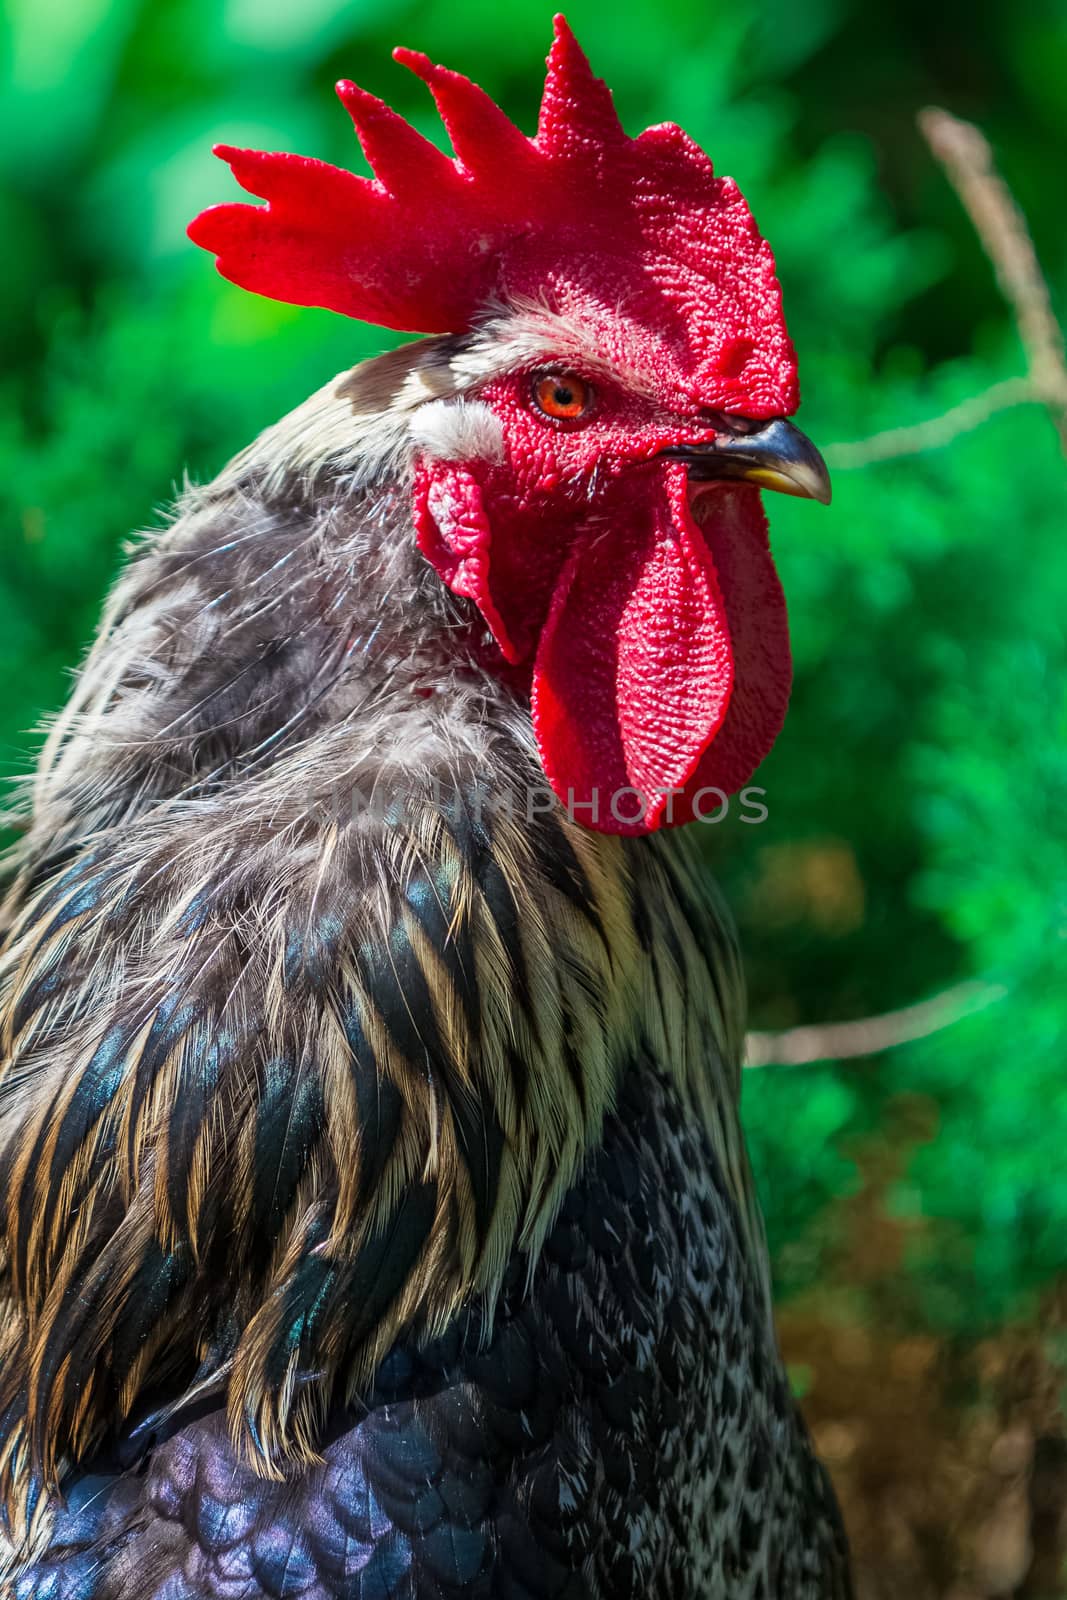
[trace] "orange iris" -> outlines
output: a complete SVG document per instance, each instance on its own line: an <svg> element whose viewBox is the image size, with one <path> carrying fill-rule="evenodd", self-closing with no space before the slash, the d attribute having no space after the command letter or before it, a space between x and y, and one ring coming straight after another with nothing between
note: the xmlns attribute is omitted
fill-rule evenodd
<svg viewBox="0 0 1067 1600"><path fill-rule="evenodd" d="M545 375L534 380L533 397L537 406L545 415L558 420L574 420L582 416L587 409L591 399L591 387L580 377L573 373Z"/></svg>

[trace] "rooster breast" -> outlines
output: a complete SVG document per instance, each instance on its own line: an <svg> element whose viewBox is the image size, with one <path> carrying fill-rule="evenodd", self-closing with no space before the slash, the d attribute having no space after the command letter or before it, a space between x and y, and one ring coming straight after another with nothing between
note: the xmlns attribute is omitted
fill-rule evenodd
<svg viewBox="0 0 1067 1600"><path fill-rule="evenodd" d="M220 1409L183 1424L167 1438L125 1441L117 1453L148 1455L140 1470L110 1464L78 1481L52 1532L49 1552L17 1588L19 1600L59 1596L274 1600L293 1594L343 1600L461 1596L774 1596L818 1600L846 1593L831 1501L795 1417L783 1373L759 1330L763 1318L738 1249L739 1225L711 1150L656 1062L638 1053L628 1064L600 1145L569 1192L528 1285L524 1261L512 1260L494 1310L477 1300L440 1337L421 1347L403 1341L386 1357L361 1403L334 1417L322 1441L322 1460L287 1482L264 1481L236 1459Z"/></svg>

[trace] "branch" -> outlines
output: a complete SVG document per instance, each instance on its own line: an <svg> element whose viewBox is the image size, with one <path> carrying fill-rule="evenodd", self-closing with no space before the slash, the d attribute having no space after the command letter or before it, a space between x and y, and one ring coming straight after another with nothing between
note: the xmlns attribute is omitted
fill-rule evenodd
<svg viewBox="0 0 1067 1600"><path fill-rule="evenodd" d="M838 469L858 468L876 462L917 454L946 445L959 436L971 431L996 413L1039 400L1029 377L1015 377L1003 381L962 402L941 415L919 423L886 430L860 441L829 445L823 452L829 466Z"/></svg>
<svg viewBox="0 0 1067 1600"><path fill-rule="evenodd" d="M854 1021L798 1027L780 1032L751 1032L747 1035L744 1065L747 1069L775 1065L800 1065L826 1060L842 1060L874 1055L943 1030L1003 999L1008 991L999 985L967 981L924 1001L885 1014Z"/></svg>
<svg viewBox="0 0 1067 1600"><path fill-rule="evenodd" d="M1027 375L1002 382L925 422L882 432L864 440L830 446L826 452L830 465L847 469L938 448L974 428L998 412L1025 403L1041 403L1047 408L1067 452L1067 368L1063 337L1052 308L1050 295L1023 215L1005 181L996 170L990 145L978 128L937 108L927 108L918 114L918 126L969 215L984 250L994 268L998 284L1012 312L1026 357Z"/></svg>
<svg viewBox="0 0 1067 1600"><path fill-rule="evenodd" d="M1048 287L1042 273L1024 217L1004 179L997 173L989 144L978 128L937 108L928 108L918 115L919 128L959 196L994 267L999 287L1013 312L1027 359L1028 375L1037 396L1054 412L1062 437L1067 440L1067 368L1062 334L1053 312Z"/></svg>

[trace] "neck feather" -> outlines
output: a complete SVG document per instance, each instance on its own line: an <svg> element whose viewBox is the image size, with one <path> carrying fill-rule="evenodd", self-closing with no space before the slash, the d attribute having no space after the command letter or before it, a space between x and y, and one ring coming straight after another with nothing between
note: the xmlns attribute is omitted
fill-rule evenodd
<svg viewBox="0 0 1067 1600"><path fill-rule="evenodd" d="M665 844L588 835L555 807L525 814L524 795L540 782L526 707L478 665L471 618L414 550L403 471L377 469L362 482L331 468L280 470L262 443L207 490L188 493L170 530L136 553L110 601L101 634L42 759L0 973L5 1066L0 1091L0 1178L7 1201L0 1228L13 1308L0 1354L0 1478L15 1522L29 1516L29 1485L85 1453L136 1407L146 1385L187 1399L217 1387L245 1455L268 1474L312 1448L324 1408L354 1394L401 1331L434 1332L473 1294L493 1299L517 1250L532 1261L637 1049L650 1050L678 1079L711 1133L743 1216L752 1214L734 1115L741 990L732 941L719 913L686 894ZM505 790L518 797L514 811L495 809Z"/></svg>

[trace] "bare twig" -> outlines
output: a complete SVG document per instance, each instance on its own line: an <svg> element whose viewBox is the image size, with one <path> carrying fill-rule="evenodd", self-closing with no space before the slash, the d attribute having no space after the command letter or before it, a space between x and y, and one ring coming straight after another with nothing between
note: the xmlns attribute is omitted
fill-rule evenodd
<svg viewBox="0 0 1067 1600"><path fill-rule="evenodd" d="M998 412L1021 404L1040 403L1047 408L1067 451L1067 367L1063 339L1024 217L1007 185L996 170L990 145L978 128L938 108L926 108L918 117L919 128L968 212L984 250L993 265L1000 288L1014 315L1027 361L1027 375L1001 382L930 420L880 433L868 439L829 446L825 454L831 466L848 469L941 447L974 428Z"/></svg>
<svg viewBox="0 0 1067 1600"><path fill-rule="evenodd" d="M1027 359L1028 373L1036 393L1055 414L1062 435L1067 419L1067 365L1062 334L1052 309L1048 287L1040 268L1026 222L1007 184L996 171L990 145L978 128L938 108L927 108L918 115L919 127L963 203L994 269L1002 293L1013 311Z"/></svg>
<svg viewBox="0 0 1067 1600"><path fill-rule="evenodd" d="M957 985L930 999L878 1016L847 1022L798 1027L780 1032L749 1032L746 1041L745 1067L752 1068L773 1065L801 1065L823 1060L840 1060L875 1055L892 1047L928 1036L946 1028L1004 998L1007 991L998 985L969 981Z"/></svg>
<svg viewBox="0 0 1067 1600"><path fill-rule="evenodd" d="M1030 379L1022 376L1005 380L964 401L943 414L925 421L884 431L858 442L830 444L823 452L828 464L835 469L858 468L875 462L917 454L946 445L959 436L976 428L994 414L1038 399Z"/></svg>

